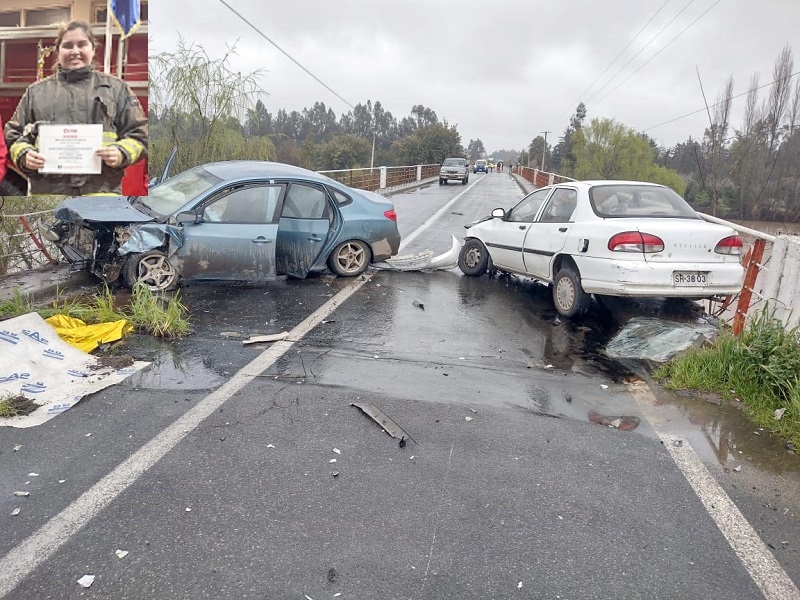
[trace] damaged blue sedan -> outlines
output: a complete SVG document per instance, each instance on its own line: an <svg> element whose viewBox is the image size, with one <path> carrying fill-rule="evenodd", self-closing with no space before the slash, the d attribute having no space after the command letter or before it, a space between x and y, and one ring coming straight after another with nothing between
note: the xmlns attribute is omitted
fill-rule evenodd
<svg viewBox="0 0 800 600"><path fill-rule="evenodd" d="M173 290L181 280L218 280L261 281L281 275L299 278L327 268L338 276L352 277L363 273L371 263L386 260L397 253L400 240L393 203L377 193L354 189L312 171L280 163L247 161L228 161L202 165L169 178L151 189L147 197L80 197L63 200L55 210L55 223L41 229L42 235L58 246L74 271L88 271L109 284L121 280L128 288L140 281L152 291Z"/></svg>

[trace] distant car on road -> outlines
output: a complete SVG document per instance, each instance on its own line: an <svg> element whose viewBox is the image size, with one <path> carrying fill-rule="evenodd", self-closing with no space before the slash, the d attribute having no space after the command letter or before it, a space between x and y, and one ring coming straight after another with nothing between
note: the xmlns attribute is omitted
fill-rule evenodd
<svg viewBox="0 0 800 600"><path fill-rule="evenodd" d="M457 180L466 185L468 182L468 164L466 159L462 158L445 158L440 169L439 180L439 185L444 185L450 180Z"/></svg>
<svg viewBox="0 0 800 600"><path fill-rule="evenodd" d="M321 271L327 267L338 276L358 276L373 262L383 261L397 253L400 241L393 202L376 193L354 189L312 171L280 163L247 161L230 161L204 164L157 183L145 197L79 197L61 201L55 212L56 224L42 230L42 235L55 242L74 270L87 270L110 284L121 278L128 287L141 280L153 292L175 288L180 280L266 280L282 274L303 279L310 272Z"/></svg>
<svg viewBox="0 0 800 600"><path fill-rule="evenodd" d="M494 209L490 216L468 226L458 265L465 275L478 276L492 270L520 274L551 284L555 308L561 316L572 317L588 308L591 294L631 297L678 297L695 299L736 294L740 291L744 273L740 261L742 241L732 228L705 221L674 191L664 186L641 182L617 181L584 181L548 186L535 190L507 212L501 208Z"/></svg>
<svg viewBox="0 0 800 600"><path fill-rule="evenodd" d="M481 172L486 173L488 172L487 161L484 159L479 159L474 162L473 168L473 173Z"/></svg>

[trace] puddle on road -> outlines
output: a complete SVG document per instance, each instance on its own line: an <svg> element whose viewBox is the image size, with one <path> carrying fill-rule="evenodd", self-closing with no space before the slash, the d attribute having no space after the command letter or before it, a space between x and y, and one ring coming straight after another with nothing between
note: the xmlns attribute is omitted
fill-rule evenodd
<svg viewBox="0 0 800 600"><path fill-rule="evenodd" d="M703 459L717 461L722 467L732 469L741 464L750 464L765 471L800 474L800 458L786 449L785 441L762 430L749 420L741 407L712 395L693 391L679 392L664 389L649 377L655 364L647 361L613 360L604 354L605 345L620 329L619 323L624 323L634 316L648 316L683 323L694 323L707 316L700 305L686 301L627 301L623 299L608 299L595 313L570 322L564 321L554 327L546 345L547 357L556 367L583 373L587 365L593 365L619 383L629 377L638 377L646 380L657 401L656 411L669 430L685 436Z"/></svg>
<svg viewBox="0 0 800 600"><path fill-rule="evenodd" d="M117 345L116 351L127 353L136 359L151 362L150 366L128 377L121 385L139 389L182 390L208 390L216 388L224 382L225 378L207 367L202 357L189 355L175 346L173 342L160 340L144 335L130 335Z"/></svg>

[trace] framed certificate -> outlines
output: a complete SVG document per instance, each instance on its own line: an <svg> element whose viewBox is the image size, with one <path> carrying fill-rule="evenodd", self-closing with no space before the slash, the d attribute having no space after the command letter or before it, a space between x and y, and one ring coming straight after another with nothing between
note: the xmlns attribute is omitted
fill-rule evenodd
<svg viewBox="0 0 800 600"><path fill-rule="evenodd" d="M101 174L101 158L94 153L102 147L103 131L101 124L67 124L65 125L38 125L38 152L44 156L45 166L38 171L43 174Z"/></svg>

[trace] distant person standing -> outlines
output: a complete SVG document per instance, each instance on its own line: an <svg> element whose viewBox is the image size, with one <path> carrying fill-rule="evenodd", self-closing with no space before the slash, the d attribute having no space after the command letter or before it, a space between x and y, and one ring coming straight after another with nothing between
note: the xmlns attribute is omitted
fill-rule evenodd
<svg viewBox="0 0 800 600"><path fill-rule="evenodd" d="M95 70L93 59L97 44L87 22L72 20L59 30L55 43L57 58L55 74L30 85L24 93L11 119L5 126L5 139L12 162L30 179L30 194L70 195L113 195L121 193L121 183L125 168L145 157L147 152L148 122L137 97L123 80ZM46 125L68 126L89 124L102 125L102 142L94 144L85 128L47 128L52 135L64 137L55 139L60 161L56 164L41 153L40 127ZM80 153L88 146L88 156ZM87 168L82 164L95 162ZM96 148L93 159L91 147Z"/></svg>

